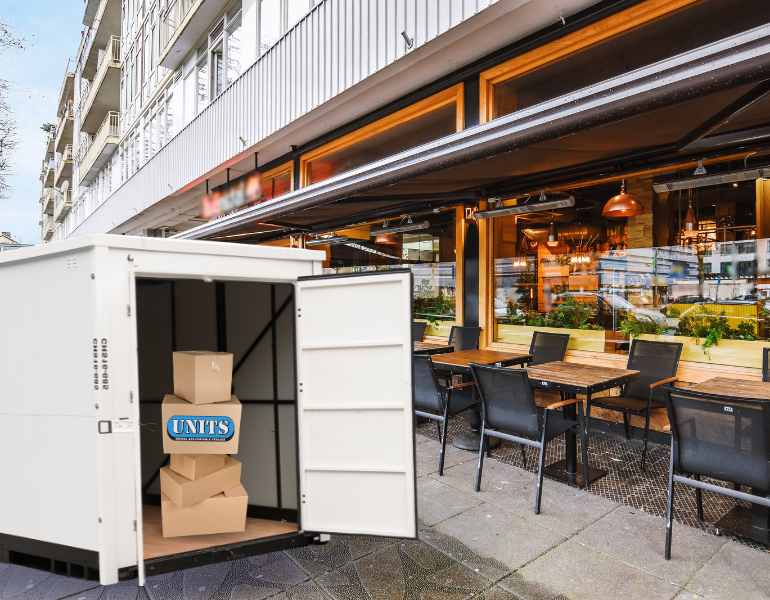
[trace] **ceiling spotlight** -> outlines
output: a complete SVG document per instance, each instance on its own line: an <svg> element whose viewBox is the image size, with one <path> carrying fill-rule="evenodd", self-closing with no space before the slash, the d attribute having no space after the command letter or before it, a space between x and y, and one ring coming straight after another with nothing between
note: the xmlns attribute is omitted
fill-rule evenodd
<svg viewBox="0 0 770 600"><path fill-rule="evenodd" d="M427 220L420 222L413 223L409 216L407 223L395 226L396 227L386 227L387 223L385 221L382 228L375 228L370 230L370 236L378 236L381 234L405 232L426 229L431 225Z"/></svg>
<svg viewBox="0 0 770 600"><path fill-rule="evenodd" d="M541 189L541 193L539 199L540 202L543 202L547 200L544 190L545 189Z"/></svg>
<svg viewBox="0 0 770 600"><path fill-rule="evenodd" d="M699 160L698 165L694 172L694 176L698 176L707 174L707 170L706 169L703 165L703 160Z"/></svg>

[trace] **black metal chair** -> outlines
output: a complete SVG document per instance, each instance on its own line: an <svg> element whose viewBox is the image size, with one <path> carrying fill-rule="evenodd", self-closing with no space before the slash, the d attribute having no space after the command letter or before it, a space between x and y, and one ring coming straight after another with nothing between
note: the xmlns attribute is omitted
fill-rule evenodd
<svg viewBox="0 0 770 600"><path fill-rule="evenodd" d="M770 490L770 401L763 399L747 399L693 392L685 389L665 386L665 401L672 435L665 545L664 558L669 561L671 554L672 522L674 511L674 483L684 484L696 488L696 505L698 519L703 520L702 489L764 506L770 507L770 498L741 492L740 485L749 486L758 490ZM701 476L732 483L733 489L700 481Z"/></svg>
<svg viewBox="0 0 770 600"><path fill-rule="evenodd" d="M430 356L414 356L414 377L413 381L415 409L415 415L436 421L441 445L438 473L443 474L444 457L446 445L446 435L449 418L466 409L470 408L478 403L472 393L464 396L456 395L453 402L452 395L454 391L463 388L469 388L475 384L470 382L449 386L441 385L438 379Z"/></svg>
<svg viewBox="0 0 770 600"><path fill-rule="evenodd" d="M763 350L762 376L762 381L766 382L770 381L770 367L768 363L770 354L770 347L764 347Z"/></svg>
<svg viewBox="0 0 770 600"><path fill-rule="evenodd" d="M650 415L653 408L663 408L665 404L665 394L661 388L662 385L676 381L676 374L682 349L682 343L659 342L634 339L631 345L627 369L640 371L640 379L627 384L622 388L619 396L601 397L588 401L586 411L586 421L589 422L592 406L622 413L626 438L630 440L629 414L645 417L645 425L640 469L645 470L646 455L649 432Z"/></svg>
<svg viewBox="0 0 770 600"><path fill-rule="evenodd" d="M570 334L561 334L536 331L533 335L529 352L532 356L532 361L528 364L533 365L563 361L565 356L568 343L570 338Z"/></svg>
<svg viewBox="0 0 770 600"><path fill-rule="evenodd" d="M481 331L481 327L472 327L452 326L450 332L448 344L454 346L457 351L461 351L474 349L478 349L479 345L479 340Z"/></svg>
<svg viewBox="0 0 770 600"><path fill-rule="evenodd" d="M413 321L412 326L412 342L422 342L427 325L426 322Z"/></svg>
<svg viewBox="0 0 770 600"><path fill-rule="evenodd" d="M589 465L587 452L586 431L584 424L582 401L576 398L555 403L544 409L537 407L526 370L514 369L470 363L471 369L481 401L482 409L481 440L475 490L479 492L485 451L489 454L488 437L492 436L521 444L524 457L523 444L540 450L535 508L535 514L539 514L540 509L545 451L547 443L570 429L578 429L581 437L582 460L585 480L589 478ZM554 409L573 403L578 404L578 421L565 419L563 413Z"/></svg>

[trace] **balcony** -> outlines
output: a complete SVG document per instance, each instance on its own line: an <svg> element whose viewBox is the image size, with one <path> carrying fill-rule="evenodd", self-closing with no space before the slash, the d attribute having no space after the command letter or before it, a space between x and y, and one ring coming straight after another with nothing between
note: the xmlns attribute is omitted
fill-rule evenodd
<svg viewBox="0 0 770 600"><path fill-rule="evenodd" d="M92 38L87 50L83 66L82 77L89 80L93 78L98 69L99 63L99 55L109 44L112 36L120 37L121 27L121 4L119 0L90 0L87 4L86 12L89 13L89 4L93 14L90 26L92 30L90 34Z"/></svg>
<svg viewBox="0 0 770 600"><path fill-rule="evenodd" d="M70 180L72 175L72 145L67 145L64 150L64 151L59 157L59 159L56 165L53 183L53 187L61 187L61 183L65 180Z"/></svg>
<svg viewBox="0 0 770 600"><path fill-rule="evenodd" d="M45 155L45 160L47 161L55 157L56 128L55 125L47 134L45 145L46 146Z"/></svg>
<svg viewBox="0 0 770 600"><path fill-rule="evenodd" d="M53 215L54 211L54 194L52 188L46 188L43 192L41 199L42 209L42 213L46 215Z"/></svg>
<svg viewBox="0 0 770 600"><path fill-rule="evenodd" d="M52 238L54 231L54 220L52 216L48 215L43 215L43 219L41 235L41 241L48 241Z"/></svg>
<svg viewBox="0 0 770 600"><path fill-rule="evenodd" d="M120 38L112 35L104 53L81 111L81 131L92 134L96 133L109 112L115 110L119 110L120 69L121 47Z"/></svg>
<svg viewBox="0 0 770 600"><path fill-rule="evenodd" d="M110 111L106 116L79 166L80 184L82 186L88 185L107 161L118 145L119 137L119 130L118 126L119 112Z"/></svg>
<svg viewBox="0 0 770 600"><path fill-rule="evenodd" d="M54 148L56 153L62 153L67 144L72 145L73 141L74 115L73 105L69 102L65 104L64 113L61 117L56 127L56 135Z"/></svg>
<svg viewBox="0 0 770 600"><path fill-rule="evenodd" d="M73 95L74 85L74 76L76 64L76 58L69 58L63 82L60 91L57 104L60 115L62 110L67 104L69 99L71 99Z"/></svg>
<svg viewBox="0 0 770 600"><path fill-rule="evenodd" d="M208 30L217 16L227 7L229 0L177 0L168 13L161 25L161 41L163 48L158 60L160 65L175 71L181 64L186 55L193 49L198 41Z"/></svg>
<svg viewBox="0 0 770 600"><path fill-rule="evenodd" d="M55 163L54 158L50 158L52 159L42 161L42 165L40 179L43 183L43 188L49 188L54 185L54 181Z"/></svg>
<svg viewBox="0 0 770 600"><path fill-rule="evenodd" d="M72 207L72 190L69 189L62 193L58 192L55 193L56 199L56 205L54 213L54 219L55 223L61 223L69 213Z"/></svg>

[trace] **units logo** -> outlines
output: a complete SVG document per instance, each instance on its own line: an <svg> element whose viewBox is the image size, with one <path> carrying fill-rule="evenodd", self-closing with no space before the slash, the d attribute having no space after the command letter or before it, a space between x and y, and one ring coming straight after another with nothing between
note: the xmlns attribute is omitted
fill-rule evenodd
<svg viewBox="0 0 770 600"><path fill-rule="evenodd" d="M173 441L224 442L230 440L235 432L235 426L233 421L230 417L218 416L191 417L187 416L173 416L167 421L167 433Z"/></svg>

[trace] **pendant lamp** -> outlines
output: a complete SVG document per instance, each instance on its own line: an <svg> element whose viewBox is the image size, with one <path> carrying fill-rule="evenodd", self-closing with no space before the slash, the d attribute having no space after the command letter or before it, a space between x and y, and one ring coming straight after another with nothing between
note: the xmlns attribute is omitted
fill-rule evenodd
<svg viewBox="0 0 770 600"><path fill-rule="evenodd" d="M685 220L683 226L683 232L686 236L690 232L697 232L698 228L698 224L696 219L694 213L692 205L692 201L690 200Z"/></svg>
<svg viewBox="0 0 770 600"><path fill-rule="evenodd" d="M556 247L559 243L558 236L553 218L552 216L552 220L549 229L548 236L546 244L550 247Z"/></svg>
<svg viewBox="0 0 770 600"><path fill-rule="evenodd" d="M626 193L625 180L622 180L621 190L620 194L616 195L607 202L603 210L602 215L609 218L617 218L635 216L644 214L645 210L643 205L635 196Z"/></svg>
<svg viewBox="0 0 770 600"><path fill-rule="evenodd" d="M375 244L382 244L399 245L398 233L385 233L378 235L375 239Z"/></svg>

